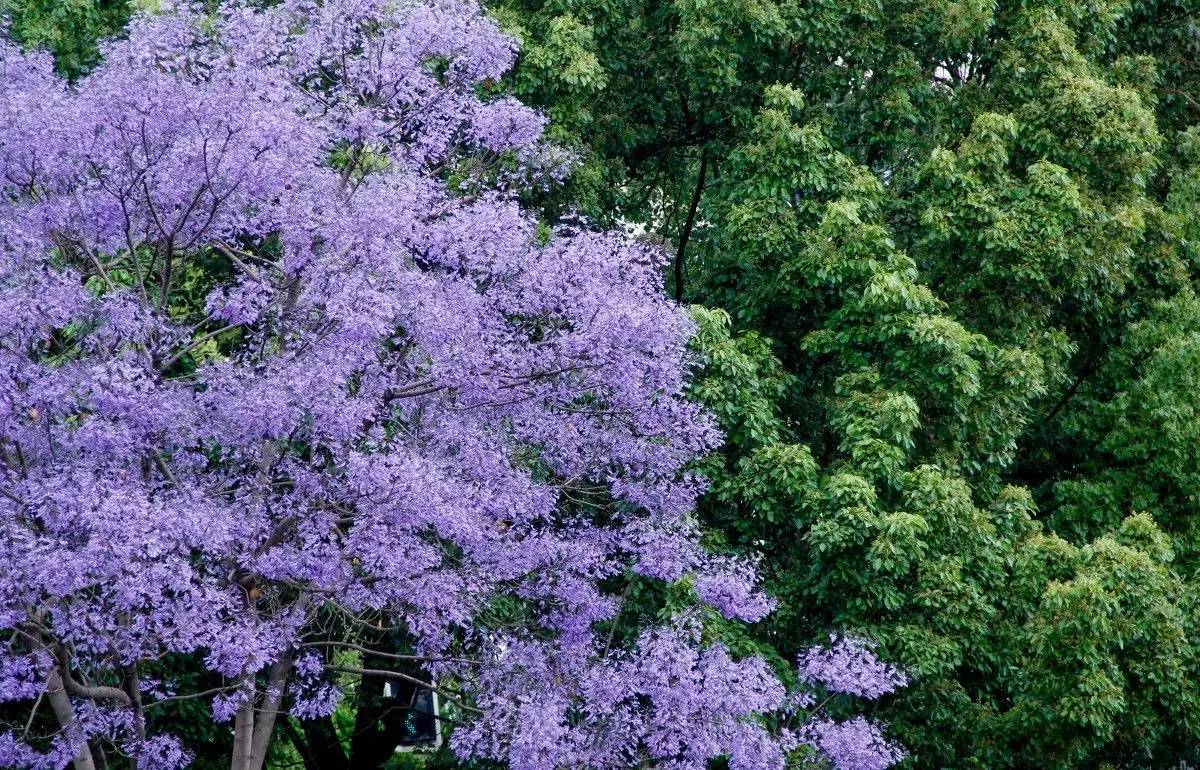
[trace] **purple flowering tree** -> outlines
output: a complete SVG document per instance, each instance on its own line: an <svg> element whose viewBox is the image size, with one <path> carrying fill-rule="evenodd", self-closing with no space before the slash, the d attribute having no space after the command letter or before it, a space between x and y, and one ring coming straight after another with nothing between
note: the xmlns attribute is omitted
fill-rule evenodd
<svg viewBox="0 0 1200 770"><path fill-rule="evenodd" d="M571 161L542 138L544 117L512 100L481 97L514 61L515 45L470 3L398 4L385 0L287 0L264 9L231 2L213 16L189 5L132 21L127 40L107 46L103 66L73 87L55 77L47 57L0 44L0 556L0 698L52 714L59 730L37 741L18 725L0 734L0 766L96 768L112 750L142 770L185 766L188 752L170 735L147 735L146 712L166 700L205 698L234 731L233 770L261 770L278 714L326 715L338 702L330 674L356 672L329 655L326 621L400 629L413 643L408 659L451 706L456 752L524 768L661 766L694 769L723 754L734 768L779 768L806 745L841 767L884 767L898 756L874 726L802 718L794 730L782 716L797 706L762 659L737 659L685 617L645 630L635 644L617 645L596 627L618 616L623 575L692 581L700 598L730 618L755 621L771 609L747 565L703 553L690 512L703 486L687 465L719 440L711 419L685 398L689 316L661 294L662 254L618 235L569 227L545 229L517 206L515 190L559 179ZM191 693L146 676L147 665L168 655L190 655L224 685ZM870 696L884 693L868 669L842 670L806 656L800 668L819 687ZM848 739L836 731L872 736L876 764L846 762Z"/></svg>

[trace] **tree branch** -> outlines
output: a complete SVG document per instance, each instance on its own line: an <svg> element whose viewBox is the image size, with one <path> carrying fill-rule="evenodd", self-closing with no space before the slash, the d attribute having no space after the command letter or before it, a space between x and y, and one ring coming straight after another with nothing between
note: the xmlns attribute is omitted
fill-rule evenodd
<svg viewBox="0 0 1200 770"><path fill-rule="evenodd" d="M676 302L682 302L684 291L684 280L685 274L684 265L685 253L694 225L706 180L708 161L708 150L706 146L702 151L697 181L691 197L688 214L681 232L678 247L675 254L674 265L675 288L674 295Z"/></svg>
<svg viewBox="0 0 1200 770"><path fill-rule="evenodd" d="M440 688L428 681L400 672L383 669L370 669L344 666L326 665L324 670L367 676L375 676L398 679L411 683L434 692L453 703L465 712L477 714L484 714L483 710L467 705L457 696L450 692Z"/></svg>

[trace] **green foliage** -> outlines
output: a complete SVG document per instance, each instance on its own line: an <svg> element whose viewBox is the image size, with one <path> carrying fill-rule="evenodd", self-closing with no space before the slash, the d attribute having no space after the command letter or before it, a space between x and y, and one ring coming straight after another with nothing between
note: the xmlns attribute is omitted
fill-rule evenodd
<svg viewBox="0 0 1200 770"><path fill-rule="evenodd" d="M1189 289L1170 300L1159 303L1145 319L1129 326L1122 344L1111 353L1078 398L1088 407L1066 417L1063 431L1087 450L1075 475L1054 484L1056 527L1072 540L1081 541L1113 529L1115 511L1144 510L1178 535L1172 549L1193 573L1200 537L1194 513L1195 502L1200 499L1200 300Z"/></svg>
<svg viewBox="0 0 1200 770"><path fill-rule="evenodd" d="M914 684L879 709L913 753L913 767L999 768L1164 767L1196 758L1199 639L1195 627L1200 389L1200 305L1195 298L1200 190L1197 121L1200 6L1195 3L911 0L874 2L509 0L496 9L530 44L512 88L550 109L560 137L580 147L587 171L571 193L600 221L631 221L669 249L683 250L684 297L719 310L694 307L701 370L693 392L720 417L727 447L702 465L714 484L701 513L724 547L756 553L780 609L752 633L785 660L835 627L869 634L915 675ZM559 73L586 71L577 88Z"/></svg>
<svg viewBox="0 0 1200 770"><path fill-rule="evenodd" d="M117 33L132 10L138 7L153 7L148 0L0 0L0 17L7 17L11 24L11 30L16 39L28 46L48 49L54 54L58 70L68 77L77 77L99 61L99 40Z"/></svg>

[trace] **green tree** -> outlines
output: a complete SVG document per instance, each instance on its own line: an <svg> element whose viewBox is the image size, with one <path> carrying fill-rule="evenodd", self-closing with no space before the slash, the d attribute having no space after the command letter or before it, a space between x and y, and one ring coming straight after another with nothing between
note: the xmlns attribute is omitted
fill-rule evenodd
<svg viewBox="0 0 1200 770"><path fill-rule="evenodd" d="M57 67L67 77L78 77L99 61L99 41L118 32L133 9L139 7L154 7L154 0L0 0L0 17L7 17L13 36L27 46L48 49L54 54Z"/></svg>
<svg viewBox="0 0 1200 770"><path fill-rule="evenodd" d="M573 193L600 219L634 222L677 254L672 279L680 296L724 311L698 309L697 349L706 365L695 394L719 413L730 441L705 469L715 482L703 515L732 548L763 553L762 569L782 606L756 633L784 658L835 627L868 633L916 675L914 685L881 707L921 767L1160 767L1195 758L1198 648L1194 623L1195 391L1192 284L1196 277L1196 174L1194 34L1200 3L912 1L894 2L508 0L497 7L527 46L512 87L549 109L563 138L578 144L588 170ZM574 89L559 74L586 69L588 84ZM570 41L541 34L557 24L571 25Z"/></svg>

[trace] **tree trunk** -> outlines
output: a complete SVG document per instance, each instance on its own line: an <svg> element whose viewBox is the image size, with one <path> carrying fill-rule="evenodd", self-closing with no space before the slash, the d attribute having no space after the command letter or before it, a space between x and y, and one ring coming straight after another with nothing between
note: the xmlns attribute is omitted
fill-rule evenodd
<svg viewBox="0 0 1200 770"><path fill-rule="evenodd" d="M685 276L685 252L692 233L705 184L708 165L708 151L705 147L702 151L696 182L689 205L688 213L680 237L674 260L674 277L675 281L674 296L676 302L683 303Z"/></svg>
<svg viewBox="0 0 1200 770"><path fill-rule="evenodd" d="M249 770L254 729L254 704L256 696L252 683L245 703L236 712L234 728L234 741L231 765L231 770Z"/></svg>
<svg viewBox="0 0 1200 770"><path fill-rule="evenodd" d="M133 712L133 722L136 739L140 742L146 740L146 729L144 712L140 689L140 680L136 664L125 667L124 688L130 699L130 707ZM128 759L129 770L139 770L139 761L134 755Z"/></svg>
<svg viewBox="0 0 1200 770"><path fill-rule="evenodd" d="M269 668L262 710L253 727L249 759L246 770L263 770L274 729L276 718L282 705L284 690L292 662L290 654L285 653Z"/></svg>
<svg viewBox="0 0 1200 770"><path fill-rule="evenodd" d="M363 675L358 687L355 732L351 741L350 762L353 767L377 768L394 754L396 742L389 728L393 728L390 710L382 698L384 679L377 675ZM388 661L364 654L363 663L364 667L376 666L381 669L387 666Z"/></svg>
<svg viewBox="0 0 1200 770"><path fill-rule="evenodd" d="M74 712L62 678L57 668L52 669L46 683L46 692L47 698L63 732L70 739L80 738L78 751L73 761L74 770L97 770L95 761L87 742L82 740L82 736L71 736L75 732L76 722Z"/></svg>
<svg viewBox="0 0 1200 770"><path fill-rule="evenodd" d="M283 724L297 750L302 756L306 770L349 770L349 762L331 718L326 717L312 720L297 720L303 731L302 736L292 720L284 718Z"/></svg>

